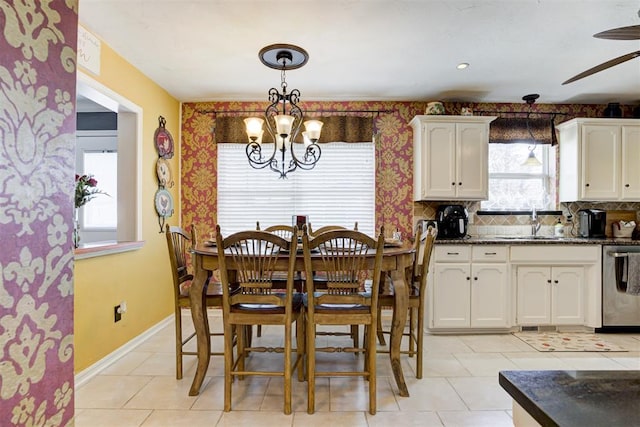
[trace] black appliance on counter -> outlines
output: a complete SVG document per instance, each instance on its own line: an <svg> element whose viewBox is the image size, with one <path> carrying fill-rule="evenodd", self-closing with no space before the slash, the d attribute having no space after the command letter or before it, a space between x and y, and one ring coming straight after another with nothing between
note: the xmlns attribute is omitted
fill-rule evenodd
<svg viewBox="0 0 640 427"><path fill-rule="evenodd" d="M579 237L603 238L605 237L606 225L606 211L594 209L583 209L578 211Z"/></svg>
<svg viewBox="0 0 640 427"><path fill-rule="evenodd" d="M438 231L437 238L444 239L464 238L467 234L468 216L468 211L463 205L439 205L436 212L437 229Z"/></svg>

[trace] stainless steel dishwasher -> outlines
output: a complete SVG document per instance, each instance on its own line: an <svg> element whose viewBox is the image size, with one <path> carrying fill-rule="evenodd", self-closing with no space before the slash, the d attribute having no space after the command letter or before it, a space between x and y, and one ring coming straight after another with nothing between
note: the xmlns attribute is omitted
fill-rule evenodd
<svg viewBox="0 0 640 427"><path fill-rule="evenodd" d="M627 245L623 246L603 245L602 271L602 331L604 332L640 330L640 295L634 295L627 292L627 275L628 257L629 253L640 253L640 246Z"/></svg>

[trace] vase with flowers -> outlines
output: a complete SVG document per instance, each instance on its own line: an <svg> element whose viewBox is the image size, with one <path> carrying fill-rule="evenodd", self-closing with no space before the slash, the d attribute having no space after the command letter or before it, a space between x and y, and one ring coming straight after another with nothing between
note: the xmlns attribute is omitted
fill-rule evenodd
<svg viewBox="0 0 640 427"><path fill-rule="evenodd" d="M91 200L101 194L109 195L97 188L98 181L91 175L86 174L82 175L75 174L75 210L74 217L73 240L74 248L78 248L80 240L79 227L79 208L83 206Z"/></svg>

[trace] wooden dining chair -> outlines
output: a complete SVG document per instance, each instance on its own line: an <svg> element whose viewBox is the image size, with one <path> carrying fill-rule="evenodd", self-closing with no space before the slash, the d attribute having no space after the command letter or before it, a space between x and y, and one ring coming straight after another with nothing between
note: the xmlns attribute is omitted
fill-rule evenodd
<svg viewBox="0 0 640 427"><path fill-rule="evenodd" d="M290 414L292 389L291 380L293 371L298 367L298 380L303 381L304 328L301 294L295 292L293 284L296 255L294 251L289 255L292 243L280 236L266 231L254 230L238 232L223 238L219 225L217 231L217 245L223 292L223 320L225 332L224 358L225 362L224 375L224 411L231 411L232 384L235 377L254 376L279 376L284 378L284 414ZM275 325L283 327L284 345L276 348L252 345L247 345L245 334L250 333L251 325ZM253 357L247 360L249 353L282 353L284 361L280 368L275 370L249 370L254 361ZM280 289L272 280L275 272L287 271L286 288ZM234 359L232 330L235 326L237 333L237 357ZM292 325L296 322L296 348L293 350ZM292 360L292 352L296 352L296 359ZM232 288L238 291L229 292Z"/></svg>
<svg viewBox="0 0 640 427"><path fill-rule="evenodd" d="M310 222L308 225L308 233L310 237L314 237L318 235L327 231L346 229L346 227L338 225L329 225L323 226L315 230L312 229L312 225ZM356 220L353 230L358 230L358 223Z"/></svg>
<svg viewBox="0 0 640 427"><path fill-rule="evenodd" d="M297 236L297 228L290 225L274 225L264 228L264 230L278 235L288 240L292 241L294 236L298 237ZM259 220L256 223L256 230L261 230Z"/></svg>
<svg viewBox="0 0 640 427"><path fill-rule="evenodd" d="M415 237L415 251L413 265L409 277L410 281L408 306L409 330L402 335L408 338L408 348L401 349L400 353L416 357L416 378L421 379L423 375L423 356L424 316L426 297L427 278L431 256L437 232L435 228L431 227L424 231L419 223ZM394 288L390 277L388 281L382 280L378 304L378 317L377 336L381 345L386 345L384 334L390 335L390 331L383 329L381 318L381 309L394 307ZM389 350L378 349L378 353L388 353Z"/></svg>
<svg viewBox="0 0 640 427"><path fill-rule="evenodd" d="M182 315L183 309L191 309L189 291L194 275L188 270L187 253L188 249L198 241L197 229L192 224L190 237L186 231L180 227L167 224L165 229L173 280L175 336L176 374L176 379L183 379L183 356L196 356L198 352L185 350L185 345L195 337L195 332L183 338ZM213 283L208 279L206 286L206 306L222 308L222 288L220 283ZM211 352L211 355L223 356L223 352ZM212 333L211 336L221 336L223 333Z"/></svg>
<svg viewBox="0 0 640 427"><path fill-rule="evenodd" d="M384 239L383 230L377 240L361 232L352 230L331 230L310 238L305 228L303 232L303 249L307 290L305 297L306 352L308 389L308 414L315 412L315 378L319 376L362 376L369 381L369 413L376 414L376 346L377 302L382 262ZM364 325L365 333L362 347L316 347L316 326L321 325L355 325ZM363 370L354 370L316 371L316 355L318 351L332 353L352 352L357 353L364 352L365 356ZM311 272L315 269L321 270L327 273L326 287L318 287ZM365 289L366 279L371 279L371 289ZM312 265L312 250L317 261Z"/></svg>
<svg viewBox="0 0 640 427"><path fill-rule="evenodd" d="M273 233L282 237L290 241L294 240L295 235L297 239L297 227L282 224L280 225L274 225L266 227L264 230ZM286 282L286 272L274 272L274 281L279 281L281 284ZM302 286L301 278L298 272L296 272L296 278L294 283L297 289L301 290ZM262 337L262 325L257 325L257 337ZM256 230L261 230L259 220L256 223Z"/></svg>

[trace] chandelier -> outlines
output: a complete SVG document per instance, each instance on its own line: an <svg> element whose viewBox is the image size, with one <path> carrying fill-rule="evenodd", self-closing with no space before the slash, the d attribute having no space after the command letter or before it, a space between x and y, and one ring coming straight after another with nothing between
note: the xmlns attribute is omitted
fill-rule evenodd
<svg viewBox="0 0 640 427"><path fill-rule="evenodd" d="M304 150L297 154L293 147L299 144L295 141L303 121L303 110L297 105L301 94L297 88L288 92L285 75L286 71L300 68L306 64L309 57L307 52L300 47L288 44L272 44L260 50L259 55L261 62L268 67L281 70L281 92L276 88L271 88L268 93L270 104L265 111L265 118L252 117L244 120L249 141L246 147L246 152L249 163L253 168L260 169L267 167L279 174L281 178L286 178L287 174L299 168L305 170L313 169L320 158L321 150L318 144L323 123L318 120L310 120L304 121L305 129L302 133ZM263 125L266 121L267 130L275 142L272 153L263 154L262 138L264 133Z"/></svg>

